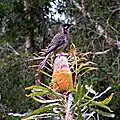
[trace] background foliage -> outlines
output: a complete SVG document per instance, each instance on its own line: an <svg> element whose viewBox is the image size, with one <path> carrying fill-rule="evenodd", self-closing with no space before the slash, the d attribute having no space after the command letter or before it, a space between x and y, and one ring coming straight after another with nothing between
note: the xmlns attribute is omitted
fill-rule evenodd
<svg viewBox="0 0 120 120"><path fill-rule="evenodd" d="M16 112L20 112L22 113L28 111L28 109L37 107L37 103L34 103L27 98L25 98L25 94L24 87L34 84L35 77L34 76L34 72L27 68L29 65L34 64L28 60L33 57L33 53L37 53L49 43L51 39L57 31L56 29L59 22L73 22L77 24L71 31L71 38L73 42L81 52L102 52L106 50L110 50L106 54L102 54L98 55L94 54L89 55L89 59L96 63L99 69L98 73L91 74L81 79L89 84L93 84L94 88L98 91L102 91L109 86L112 86L113 89L110 91L108 96L113 92L115 93L113 99L111 103L111 110L115 111L116 117L112 119L118 120L120 118L119 114L120 102L120 84L119 86L120 78L120 70L119 59L120 57L118 40L120 39L120 2L117 0L88 0L53 0L1 0L0 3L0 97L0 114L1 119L7 113L11 111ZM79 6L76 6L75 2L79 3ZM65 18L65 21L61 16L62 14ZM19 55L15 52L18 51ZM109 119L107 118L100 118L103 119Z"/></svg>

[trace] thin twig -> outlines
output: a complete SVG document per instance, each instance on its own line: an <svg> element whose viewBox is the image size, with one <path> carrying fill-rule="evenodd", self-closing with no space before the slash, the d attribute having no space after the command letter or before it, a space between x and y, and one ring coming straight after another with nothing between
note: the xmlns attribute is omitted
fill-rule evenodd
<svg viewBox="0 0 120 120"><path fill-rule="evenodd" d="M14 48L7 43L7 46L16 54L14 55L19 55L19 53L17 51L16 52Z"/></svg>
<svg viewBox="0 0 120 120"><path fill-rule="evenodd" d="M79 10L80 12L82 9L82 8L75 0L71 0L74 4Z"/></svg>
<svg viewBox="0 0 120 120"><path fill-rule="evenodd" d="M42 60L46 57L34 57L31 59L25 60L28 61L33 61L38 60Z"/></svg>
<svg viewBox="0 0 120 120"><path fill-rule="evenodd" d="M85 53L86 55L90 54L95 55L101 55L106 54L112 49L110 49L100 52L89 52Z"/></svg>
<svg viewBox="0 0 120 120"><path fill-rule="evenodd" d="M85 9L84 0L82 0L81 5L82 6L78 5L80 4L78 3L74 0L71 0L75 6L79 9L80 12L82 12L84 17L87 16L89 19L91 23L95 23L95 26L97 31L100 36L102 36L100 35L104 36L104 37L107 41L108 38L112 40L113 42L112 38L110 38L108 37L108 33L106 32L102 26L103 25L101 25L95 21L95 20L91 18L91 14L87 11ZM115 13L115 12L120 10L120 8L118 8L114 10L107 21L107 24L117 33L118 33L117 30L116 30L109 24L109 20L113 13Z"/></svg>

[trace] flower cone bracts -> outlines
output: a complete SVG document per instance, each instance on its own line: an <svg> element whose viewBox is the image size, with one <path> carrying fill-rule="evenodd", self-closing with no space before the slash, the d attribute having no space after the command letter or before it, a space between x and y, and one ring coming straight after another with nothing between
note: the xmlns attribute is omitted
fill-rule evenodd
<svg viewBox="0 0 120 120"><path fill-rule="evenodd" d="M66 56L59 54L61 55L57 56L54 62L54 69L52 77L51 85L50 85L53 90L60 92L67 92L72 88L73 88L72 76L72 72L71 72L68 64L68 60L67 60Z"/></svg>

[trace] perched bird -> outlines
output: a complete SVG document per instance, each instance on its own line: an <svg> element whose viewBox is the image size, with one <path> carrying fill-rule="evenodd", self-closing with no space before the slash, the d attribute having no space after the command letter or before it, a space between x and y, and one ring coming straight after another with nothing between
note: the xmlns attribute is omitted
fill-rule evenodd
<svg viewBox="0 0 120 120"><path fill-rule="evenodd" d="M45 58L41 63L37 71L38 71L44 68L45 65L47 60L49 57L51 55L57 51L61 50L62 49L68 49L69 44L70 44L69 29L70 28L72 24L64 24L60 26L59 31L53 38L48 46L47 52L45 54L46 57Z"/></svg>

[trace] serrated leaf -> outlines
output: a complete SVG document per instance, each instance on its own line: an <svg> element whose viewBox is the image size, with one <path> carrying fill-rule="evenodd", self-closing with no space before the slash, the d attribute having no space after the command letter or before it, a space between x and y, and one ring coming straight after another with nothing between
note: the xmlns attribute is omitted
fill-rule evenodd
<svg viewBox="0 0 120 120"><path fill-rule="evenodd" d="M109 97L102 101L100 102L103 104L108 104L111 100L113 97L114 93L112 93Z"/></svg>
<svg viewBox="0 0 120 120"><path fill-rule="evenodd" d="M79 82L76 88L77 89L76 94L75 101L80 100L81 100L85 93L85 89L83 85L81 86Z"/></svg>
<svg viewBox="0 0 120 120"><path fill-rule="evenodd" d="M80 75L82 76L86 73L93 70L97 70L97 68L93 67L84 67L86 68L82 68L80 72L84 70L87 70Z"/></svg>
<svg viewBox="0 0 120 120"><path fill-rule="evenodd" d="M92 98L90 96L86 95L83 97L91 100Z"/></svg>
<svg viewBox="0 0 120 120"><path fill-rule="evenodd" d="M89 65L85 63L81 63L77 70L78 74L80 72L82 68L87 66Z"/></svg>
<svg viewBox="0 0 120 120"><path fill-rule="evenodd" d="M46 72L42 70L40 70L40 72L51 78L52 78L52 76Z"/></svg>
<svg viewBox="0 0 120 120"><path fill-rule="evenodd" d="M38 91L48 90L47 89L46 87L33 85L34 86L26 87L25 90L33 90L31 89Z"/></svg>
<svg viewBox="0 0 120 120"><path fill-rule="evenodd" d="M43 91L45 92L34 92L26 96L30 97L39 96L47 95L49 92L47 91Z"/></svg>
<svg viewBox="0 0 120 120"><path fill-rule="evenodd" d="M86 61L88 60L84 57L80 57L79 59L78 57L78 62L81 62Z"/></svg>
<svg viewBox="0 0 120 120"><path fill-rule="evenodd" d="M48 113L44 114L45 113L38 115L33 115L26 118L22 118L22 120L32 120L32 119L36 120L37 118L41 119L39 118L49 118L56 115L55 113Z"/></svg>
<svg viewBox="0 0 120 120"><path fill-rule="evenodd" d="M88 91L89 92L95 95L97 94L91 87L93 86L88 87L90 86L86 85L85 86L85 87Z"/></svg>
<svg viewBox="0 0 120 120"><path fill-rule="evenodd" d="M46 104L47 103L51 103L60 102L64 101L62 99L58 99L50 100L42 100L35 97L31 97L38 102Z"/></svg>
<svg viewBox="0 0 120 120"><path fill-rule="evenodd" d="M115 114L113 114L106 112L102 111L98 109L91 108L91 110L92 110L103 116L109 117L113 117L111 118L115 117Z"/></svg>
<svg viewBox="0 0 120 120"><path fill-rule="evenodd" d="M40 114L51 113L49 112L53 113L53 108L58 107L56 108L60 107L60 108L62 107L58 104L52 104L52 105L41 107L40 108L35 110L26 116L27 117L22 118L22 120L24 120L31 116L36 115L42 115Z"/></svg>
<svg viewBox="0 0 120 120"><path fill-rule="evenodd" d="M88 105L93 106L98 106L106 109L110 112L113 112L109 107L105 105L100 102L92 101L92 103Z"/></svg>

